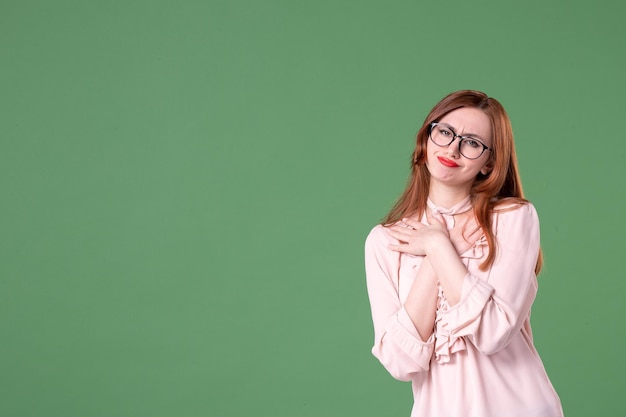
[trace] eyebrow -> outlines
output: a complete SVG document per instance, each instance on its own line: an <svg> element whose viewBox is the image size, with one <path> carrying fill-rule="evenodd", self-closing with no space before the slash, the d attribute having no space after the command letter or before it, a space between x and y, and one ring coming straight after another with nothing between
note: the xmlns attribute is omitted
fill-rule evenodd
<svg viewBox="0 0 626 417"><path fill-rule="evenodd" d="M458 136L467 137L473 137L477 139L484 140L481 136L474 133L465 133L461 135ZM438 123L446 126L452 130L457 134L458 134L458 129L446 123Z"/></svg>

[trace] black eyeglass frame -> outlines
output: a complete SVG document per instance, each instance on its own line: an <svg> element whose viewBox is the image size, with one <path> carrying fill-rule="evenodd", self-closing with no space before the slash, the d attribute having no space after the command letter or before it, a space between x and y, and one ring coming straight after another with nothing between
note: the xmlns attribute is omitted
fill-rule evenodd
<svg viewBox="0 0 626 417"><path fill-rule="evenodd" d="M478 159L484 154L485 150L493 151L493 148L490 148L484 144L481 140L471 136L462 136L457 134L453 128L448 125L436 122L431 122L429 126L429 139L436 145L442 147L448 146L453 143L456 138L459 138L458 150L461 155L466 158L472 160ZM447 130L451 131L453 135L449 143L445 145L440 145L432 139L432 132L435 126L439 125L444 126ZM483 148L481 152L478 156L474 158L470 158L464 155L461 151L461 145L464 140L471 140L476 142L480 144Z"/></svg>

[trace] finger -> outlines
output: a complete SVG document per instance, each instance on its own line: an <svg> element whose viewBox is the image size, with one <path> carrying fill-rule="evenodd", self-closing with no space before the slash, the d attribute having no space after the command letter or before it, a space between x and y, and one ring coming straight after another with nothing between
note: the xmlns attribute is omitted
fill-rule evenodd
<svg viewBox="0 0 626 417"><path fill-rule="evenodd" d="M388 244L388 248L393 251L404 253L408 252L407 251L407 246L409 245L395 244Z"/></svg>
<svg viewBox="0 0 626 417"><path fill-rule="evenodd" d="M402 221L402 223L415 229L417 229L424 226L422 223L414 219L410 218L403 218Z"/></svg>
<svg viewBox="0 0 626 417"><path fill-rule="evenodd" d="M407 225L404 225L398 224L393 226L392 226L388 229L391 231L406 235L410 235L414 233L416 229L411 226Z"/></svg>
<svg viewBox="0 0 626 417"><path fill-rule="evenodd" d="M402 230L396 229L389 229L389 234L394 238L400 241L407 242L411 238L410 234Z"/></svg>

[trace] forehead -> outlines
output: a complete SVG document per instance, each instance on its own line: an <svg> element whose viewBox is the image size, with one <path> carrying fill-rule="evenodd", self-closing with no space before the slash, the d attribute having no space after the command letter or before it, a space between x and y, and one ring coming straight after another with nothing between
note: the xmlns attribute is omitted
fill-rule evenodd
<svg viewBox="0 0 626 417"><path fill-rule="evenodd" d="M441 123L445 123L454 129L457 134L464 135L472 134L486 140L491 140L491 123L489 118L486 113L479 109L470 107L464 107L455 110L447 114L438 121Z"/></svg>

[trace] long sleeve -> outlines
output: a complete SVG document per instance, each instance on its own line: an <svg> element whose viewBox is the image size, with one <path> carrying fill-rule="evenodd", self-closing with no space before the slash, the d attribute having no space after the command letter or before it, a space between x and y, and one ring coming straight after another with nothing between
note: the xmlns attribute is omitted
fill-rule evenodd
<svg viewBox="0 0 626 417"><path fill-rule="evenodd" d="M434 346L434 336L425 342L421 339L401 301L399 291L399 276L400 264L402 256L388 249L387 245L392 241L383 227L379 225L372 230L366 239L365 248L365 262L368 292L370 301L375 336L375 340L372 352L394 378L405 381L409 381L415 373L428 370Z"/></svg>
<svg viewBox="0 0 626 417"><path fill-rule="evenodd" d="M488 271L471 271L464 279L461 301L456 306L438 311L438 338L447 339L444 344L452 347L461 337L471 343L483 354L492 354L498 352L507 346L511 340L522 328L530 315L530 310L537 291L537 282L534 270L538 255L540 242L538 217L534 207L530 204L523 204L518 207L499 211L494 214L494 227L497 249L495 261Z"/></svg>

